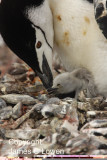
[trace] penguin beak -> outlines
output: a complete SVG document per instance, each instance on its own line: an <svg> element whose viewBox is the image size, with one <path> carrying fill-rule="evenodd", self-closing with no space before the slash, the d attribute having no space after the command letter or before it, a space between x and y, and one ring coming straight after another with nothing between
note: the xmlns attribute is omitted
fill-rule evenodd
<svg viewBox="0 0 107 160"><path fill-rule="evenodd" d="M46 89L48 89L52 87L53 83L53 76L50 68L45 55L43 52L43 58L42 65L42 69L43 73L41 73L37 71L37 74L41 80Z"/></svg>
<svg viewBox="0 0 107 160"><path fill-rule="evenodd" d="M57 94L57 92L58 88L50 88L47 90L49 94Z"/></svg>

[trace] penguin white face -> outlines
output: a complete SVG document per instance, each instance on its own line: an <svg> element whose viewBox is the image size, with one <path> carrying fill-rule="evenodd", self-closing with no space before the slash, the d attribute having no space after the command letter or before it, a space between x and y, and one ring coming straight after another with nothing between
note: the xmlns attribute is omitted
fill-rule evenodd
<svg viewBox="0 0 107 160"><path fill-rule="evenodd" d="M36 38L35 49L37 54L37 58L39 63L39 66L42 73L43 71L43 54L45 56L49 65L51 72L52 70L52 48L48 42L46 38L45 33L40 29L42 28L36 27L35 30L36 34L35 32L36 36Z"/></svg>
<svg viewBox="0 0 107 160"><path fill-rule="evenodd" d="M36 55L40 70L42 74L38 73L40 78L44 81L43 78L44 80L43 76L45 76L45 81L47 81L48 82L43 82L46 87L49 88L45 83L51 83L48 81L52 80L52 60L53 42L53 24L52 15L51 11L49 7L48 1L45 0L38 8L36 7L27 8L25 14L27 14L28 19L32 22L32 26L35 30L35 34L36 40L35 47ZM44 67L46 68L44 71ZM47 79L46 77L47 75Z"/></svg>
<svg viewBox="0 0 107 160"><path fill-rule="evenodd" d="M37 26L35 26L35 30L36 40L35 47L36 55L39 66L38 66L40 71L42 72L38 72L37 70L38 77L39 76L43 83L46 88L50 88L51 87L53 83L52 68L52 53L53 49L52 48L48 42L47 38L44 31L39 27Z"/></svg>

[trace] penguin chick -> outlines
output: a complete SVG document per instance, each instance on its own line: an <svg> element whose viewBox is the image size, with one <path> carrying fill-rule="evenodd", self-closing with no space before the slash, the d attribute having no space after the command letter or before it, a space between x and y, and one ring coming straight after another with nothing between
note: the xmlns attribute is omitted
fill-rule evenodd
<svg viewBox="0 0 107 160"><path fill-rule="evenodd" d="M75 91L75 97L77 100L78 95L81 90L86 90L87 92L87 97L95 97L97 94L97 89L94 83L94 81L93 77L89 71L83 68L78 68L80 69L76 69L72 72L66 72L61 74L56 77L55 78L53 84L53 89L57 88L56 89L56 94L67 94Z"/></svg>

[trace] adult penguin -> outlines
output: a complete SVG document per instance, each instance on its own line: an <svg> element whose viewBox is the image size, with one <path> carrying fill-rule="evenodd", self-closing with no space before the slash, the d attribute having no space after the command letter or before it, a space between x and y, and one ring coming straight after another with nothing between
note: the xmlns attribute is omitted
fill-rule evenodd
<svg viewBox="0 0 107 160"><path fill-rule="evenodd" d="M88 71L89 71L93 78L95 86L97 86L98 92L100 94L107 96L107 41L106 37L107 31L103 29L106 28L107 21L106 17L102 22L101 19L103 11L99 13L101 9L101 4L105 4L106 0L93 0L95 1L89 0L63 0L59 1L55 0L49 0L51 9L53 14L54 24L54 25L55 47L54 47L58 54L65 68L68 72L74 72L76 68L76 72L83 77L84 72L79 68L84 68ZM76 80L72 85L76 86ZM106 6L105 6L103 10L104 10ZM98 17L99 19L100 21L98 21Z"/></svg>

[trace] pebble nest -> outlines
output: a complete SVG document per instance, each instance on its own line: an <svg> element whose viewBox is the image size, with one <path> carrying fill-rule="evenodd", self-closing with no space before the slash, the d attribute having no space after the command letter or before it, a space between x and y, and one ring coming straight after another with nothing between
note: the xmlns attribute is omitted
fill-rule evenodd
<svg viewBox="0 0 107 160"><path fill-rule="evenodd" d="M86 98L84 91L81 91L79 95L78 100L68 97L62 99L60 98L49 95L44 88L38 77L35 78L34 72L30 71L28 67L24 63L20 62L18 63L14 63L10 68L7 73L4 74L0 80L0 157L28 157L30 158L35 157L38 155L107 155L107 99L101 96L93 98Z"/></svg>

